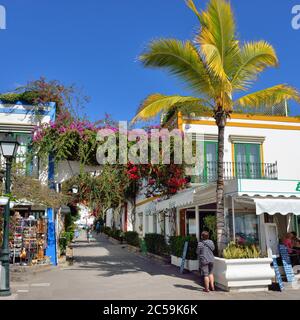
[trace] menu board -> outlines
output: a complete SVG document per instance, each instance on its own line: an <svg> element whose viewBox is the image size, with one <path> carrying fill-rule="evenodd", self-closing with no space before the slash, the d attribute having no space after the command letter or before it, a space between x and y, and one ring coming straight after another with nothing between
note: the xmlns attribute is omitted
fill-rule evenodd
<svg viewBox="0 0 300 320"><path fill-rule="evenodd" d="M279 245L279 250L283 265L286 276L288 282L293 282L295 281L295 277L291 262L290 256L289 256L287 247L284 245Z"/></svg>
<svg viewBox="0 0 300 320"><path fill-rule="evenodd" d="M275 256L273 259L273 265L277 281L279 285L280 289L280 291L284 290L284 286L283 282L279 269L277 262L277 258Z"/></svg>

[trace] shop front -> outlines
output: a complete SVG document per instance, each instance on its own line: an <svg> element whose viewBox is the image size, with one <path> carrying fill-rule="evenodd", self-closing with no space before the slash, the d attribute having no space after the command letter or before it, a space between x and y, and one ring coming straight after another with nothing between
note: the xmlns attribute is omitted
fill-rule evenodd
<svg viewBox="0 0 300 320"><path fill-rule="evenodd" d="M240 180L235 181L229 181L225 189L226 193L225 202L227 210L227 217L231 238L235 241L247 244L255 244L259 246L263 254L271 257L275 255L279 257L278 246L289 232L294 232L299 236L300 195L297 187L299 182L287 180L266 181L258 180Z"/></svg>
<svg viewBox="0 0 300 320"><path fill-rule="evenodd" d="M11 264L15 265L28 266L46 264L50 264L50 258L46 256L46 252L48 245L48 221L46 211L46 209L42 207L37 207L29 205L16 205L11 209L10 220L10 232L9 236L10 258Z"/></svg>

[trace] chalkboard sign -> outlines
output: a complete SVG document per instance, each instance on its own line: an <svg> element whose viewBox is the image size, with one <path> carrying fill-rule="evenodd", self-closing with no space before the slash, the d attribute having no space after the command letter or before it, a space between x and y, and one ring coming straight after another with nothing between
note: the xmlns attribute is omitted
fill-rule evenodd
<svg viewBox="0 0 300 320"><path fill-rule="evenodd" d="M287 247L284 245L279 245L279 250L283 265L286 276L288 282L293 282L295 281L295 277L291 262Z"/></svg>
<svg viewBox="0 0 300 320"><path fill-rule="evenodd" d="M184 245L183 255L182 256L182 260L181 264L180 273L183 274L185 264L187 253L188 248L188 244L189 244L187 240Z"/></svg>
<svg viewBox="0 0 300 320"><path fill-rule="evenodd" d="M273 259L273 265L277 281L279 285L280 289L280 291L283 291L284 290L284 286L283 282L279 269L277 262L277 258L275 256Z"/></svg>

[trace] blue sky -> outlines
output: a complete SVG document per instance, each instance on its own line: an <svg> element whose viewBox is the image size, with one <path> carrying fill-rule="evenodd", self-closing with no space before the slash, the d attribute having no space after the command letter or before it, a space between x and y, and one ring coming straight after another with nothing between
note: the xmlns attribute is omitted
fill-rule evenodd
<svg viewBox="0 0 300 320"><path fill-rule="evenodd" d="M190 94L178 81L161 71L144 69L136 59L150 40L161 37L175 37L182 40L192 38L197 29L197 21L193 14L185 5L183 0L87 0L83 1L65 0L0 0L0 4L5 6L7 11L7 31L0 30L1 47L0 76L0 93L12 90L16 86L45 75L48 79L57 79L66 84L76 83L91 99L85 111L92 120L101 119L106 111L118 120L128 120L132 118L141 101L149 94L158 92L166 94ZM276 49L280 60L280 68L266 71L254 88L258 89L280 83L288 83L300 89L300 32L291 28L292 5L300 4L300 0L232 0L237 22L238 32L242 40L257 40L264 39L272 43ZM300 106L292 105L293 114L300 114ZM203 5L207 1L195 0L197 4Z"/></svg>

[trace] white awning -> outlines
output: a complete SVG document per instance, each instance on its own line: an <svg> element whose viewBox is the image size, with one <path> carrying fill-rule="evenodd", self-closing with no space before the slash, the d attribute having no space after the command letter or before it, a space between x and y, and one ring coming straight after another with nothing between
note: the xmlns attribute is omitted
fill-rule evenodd
<svg viewBox="0 0 300 320"><path fill-rule="evenodd" d="M191 189L180 192L169 199L159 202L158 201L157 207L157 211L163 211L163 210L175 208L182 207L193 204L194 198L195 189Z"/></svg>
<svg viewBox="0 0 300 320"><path fill-rule="evenodd" d="M278 213L278 214L285 215L289 214L300 215L300 198L299 200L289 199L254 199L256 206L256 214L259 215L266 213L270 215L274 215Z"/></svg>

